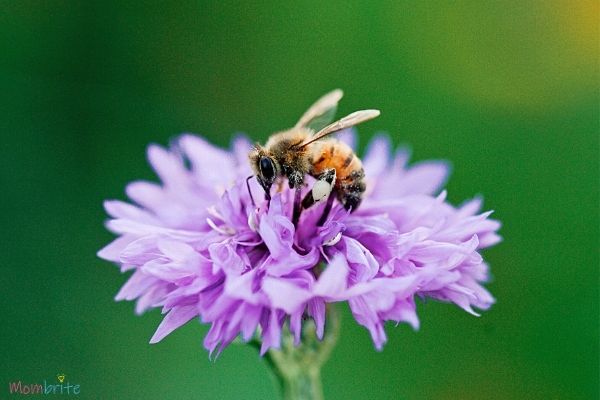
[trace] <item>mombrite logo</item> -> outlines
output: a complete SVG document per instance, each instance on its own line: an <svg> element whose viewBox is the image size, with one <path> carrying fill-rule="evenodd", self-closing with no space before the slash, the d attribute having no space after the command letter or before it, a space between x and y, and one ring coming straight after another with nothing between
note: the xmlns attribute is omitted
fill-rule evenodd
<svg viewBox="0 0 600 400"><path fill-rule="evenodd" d="M21 395L80 395L80 385L71 383L67 380L65 384L66 377L65 373L60 373L55 376L59 384L54 384L44 379L43 384L37 383L24 383L20 380L15 382L9 382L9 390L10 394Z"/></svg>

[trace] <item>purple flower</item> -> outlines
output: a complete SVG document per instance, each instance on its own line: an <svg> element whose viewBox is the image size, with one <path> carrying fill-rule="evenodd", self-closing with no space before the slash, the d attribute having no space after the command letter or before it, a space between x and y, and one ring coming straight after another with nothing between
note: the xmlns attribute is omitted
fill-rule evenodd
<svg viewBox="0 0 600 400"><path fill-rule="evenodd" d="M488 280L488 268L478 251L499 242L499 223L489 218L490 212L480 213L481 199L474 199L457 208L447 203L445 191L439 192L448 174L448 166L442 162L424 162L408 167L408 153L402 149L390 158L390 144L384 136L373 140L364 159L368 187L361 207L351 215L336 201L322 227L317 223L324 211L324 201L304 211L296 227L292 222L294 192L283 185L268 204L256 179L249 180L255 207L245 183L251 172L247 159L250 143L244 138L235 139L232 152L221 150L192 135L182 135L168 151L154 144L148 148L148 158L162 183L132 182L125 190L135 205L115 200L104 203L110 217L106 227L120 236L98 253L101 258L120 264L122 271L133 270L132 275L116 296L117 300L137 300L136 312L141 313L152 307L162 307L164 318L151 340L157 342L193 318L212 325L203 343L211 353L220 351L240 335L245 342L259 334L262 345L261 353L279 347L283 324L287 321L297 343L301 340L301 326L306 317L314 319L319 339L324 335L327 303L347 301L356 321L368 329L378 350L387 340L383 326L385 321L407 322L418 329L415 297L430 298L453 303L475 315L473 308L486 310L495 300L482 285ZM339 134L348 142L354 142L353 132ZM303 195L309 190L313 180L309 179Z"/></svg>

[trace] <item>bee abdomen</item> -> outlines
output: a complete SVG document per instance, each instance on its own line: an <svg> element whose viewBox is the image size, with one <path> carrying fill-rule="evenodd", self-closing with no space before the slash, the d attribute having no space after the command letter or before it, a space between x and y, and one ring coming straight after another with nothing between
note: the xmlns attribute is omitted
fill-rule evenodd
<svg viewBox="0 0 600 400"><path fill-rule="evenodd" d="M312 160L312 175L317 176L328 169L335 169L336 173L336 181L334 187L338 198L345 208L355 210L359 205L366 187L364 180L365 176L361 161L347 144L337 140L323 141L314 151Z"/></svg>
<svg viewBox="0 0 600 400"><path fill-rule="evenodd" d="M360 169L352 171L345 179L340 179L336 184L339 182L339 187L337 191L338 198L346 209L356 210L362 201L362 196L366 189L366 185L364 180L365 174L361 165Z"/></svg>

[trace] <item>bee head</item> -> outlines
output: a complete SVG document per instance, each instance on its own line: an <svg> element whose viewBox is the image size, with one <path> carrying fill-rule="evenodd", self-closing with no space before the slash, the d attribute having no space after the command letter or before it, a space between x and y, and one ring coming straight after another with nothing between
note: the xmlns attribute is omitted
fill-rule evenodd
<svg viewBox="0 0 600 400"><path fill-rule="evenodd" d="M270 198L270 189L277 176L279 175L279 165L275 159L262 148L256 147L250 154L251 165L253 169L258 181L265 191L267 198Z"/></svg>

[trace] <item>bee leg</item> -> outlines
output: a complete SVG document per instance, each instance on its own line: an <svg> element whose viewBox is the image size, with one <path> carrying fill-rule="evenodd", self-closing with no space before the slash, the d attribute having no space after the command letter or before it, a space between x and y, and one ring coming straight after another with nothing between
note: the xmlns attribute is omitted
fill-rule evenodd
<svg viewBox="0 0 600 400"><path fill-rule="evenodd" d="M290 189L295 189L295 193L293 210L292 223L296 226L300 216L302 210L301 201L301 190L304 185L304 175L298 171L287 173L287 175Z"/></svg>
<svg viewBox="0 0 600 400"><path fill-rule="evenodd" d="M296 226L299 220L300 215L302 210L301 193L301 186L297 186L295 189L295 193L293 211L293 216L292 221L294 226Z"/></svg>
<svg viewBox="0 0 600 400"><path fill-rule="evenodd" d="M317 179L310 192L309 191L302 201L302 209L308 209L317 202L322 200L326 198L331 192L335 183L336 178L336 174L335 169L328 169L316 177Z"/></svg>
<svg viewBox="0 0 600 400"><path fill-rule="evenodd" d="M265 199L267 202L267 207L269 207L271 199L271 195L269 191L265 191Z"/></svg>
<svg viewBox="0 0 600 400"><path fill-rule="evenodd" d="M318 224L320 227L324 223L331 209L333 200L333 196L331 196L336 180L336 173L335 169L327 169L317 177L317 179L310 192L306 195L302 201L302 209L307 209L314 205L314 204L327 198L327 202L323 214L320 218Z"/></svg>
<svg viewBox="0 0 600 400"><path fill-rule="evenodd" d="M264 190L265 194L265 199L268 202L267 207L269 204L271 199L270 190L271 190L272 182L267 182L261 178L262 177L257 176L257 180ZM248 180L247 183L248 185Z"/></svg>
<svg viewBox="0 0 600 400"><path fill-rule="evenodd" d="M332 207L334 196L330 193L329 198L328 196L327 202L324 209L322 214L318 222L317 221L317 226L323 226L328 217Z"/></svg>

